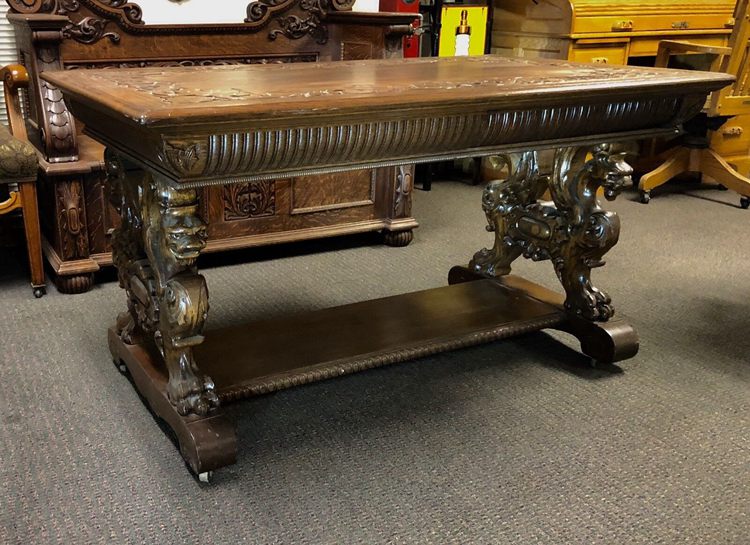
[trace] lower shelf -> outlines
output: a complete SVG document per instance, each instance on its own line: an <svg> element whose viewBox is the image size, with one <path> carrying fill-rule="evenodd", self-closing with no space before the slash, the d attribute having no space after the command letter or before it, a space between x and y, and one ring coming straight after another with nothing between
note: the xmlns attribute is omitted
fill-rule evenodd
<svg viewBox="0 0 750 545"><path fill-rule="evenodd" d="M597 323L570 316L562 310L562 299L558 294L518 277L508 276L492 280L479 278L466 268L454 266L449 276L449 286L342 306L206 332L204 343L193 349L200 371L213 379L219 397L225 402L453 349L479 344L546 328L565 330L579 339L582 351L595 361L610 363L633 357L638 350L638 338L632 327L620 319ZM195 474L208 478L206 473L235 462L237 448L233 427L224 416L220 407L203 416L180 416L166 394L167 375L161 358L152 341L129 345L122 341L113 327L109 329L109 344L114 360L122 368L127 367L137 388L157 416L165 421L177 437L182 456Z"/></svg>
<svg viewBox="0 0 750 545"><path fill-rule="evenodd" d="M264 320L205 332L205 342L193 350L201 371L212 378L222 402L238 399L454 349L488 342L558 325L564 321L565 315L560 309L492 280L474 281L268 320ZM166 384L167 376L155 347L144 346L145 350L138 350L141 362L151 368L150 377Z"/></svg>

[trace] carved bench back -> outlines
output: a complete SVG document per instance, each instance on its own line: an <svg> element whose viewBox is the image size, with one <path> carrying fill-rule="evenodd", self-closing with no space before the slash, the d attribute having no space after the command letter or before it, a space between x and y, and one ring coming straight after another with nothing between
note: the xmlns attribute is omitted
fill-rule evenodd
<svg viewBox="0 0 750 545"><path fill-rule="evenodd" d="M384 20L374 23L375 17L359 16L350 12L354 0L254 0L246 8L245 22L233 24L148 25L143 22L141 9L137 4L120 0L6 0L12 12L9 16L15 27L20 61L28 68L31 78L28 99L26 103L29 136L45 153L50 162L76 161L78 157L77 136L81 129L67 110L59 91L39 78L41 71L49 70L120 67L231 64L270 62L302 62L375 57L385 55Z"/></svg>

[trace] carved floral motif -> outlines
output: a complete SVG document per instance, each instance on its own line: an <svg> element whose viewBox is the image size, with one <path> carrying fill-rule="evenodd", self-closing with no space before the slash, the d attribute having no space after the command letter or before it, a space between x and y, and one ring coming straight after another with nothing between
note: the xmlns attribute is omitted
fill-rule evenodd
<svg viewBox="0 0 750 545"><path fill-rule="evenodd" d="M120 40L120 35L115 32L111 32L105 31L109 21L92 17L84 17L80 22L67 24L62 30L63 36L85 44L93 44L104 38L108 38L113 43L118 43Z"/></svg>
<svg viewBox="0 0 750 545"><path fill-rule="evenodd" d="M247 219L274 215L276 202L275 181L261 181L242 184L225 185L223 190L224 210L224 220L227 221Z"/></svg>
<svg viewBox="0 0 750 545"><path fill-rule="evenodd" d="M196 66L220 66L227 65L231 66L261 64L282 64L302 62L315 62L319 59L316 54L291 54L286 55L259 57L229 58L189 59L165 61L130 61L107 63L98 63L94 62L84 63L65 63L65 70L100 68L105 69L128 68L163 67Z"/></svg>

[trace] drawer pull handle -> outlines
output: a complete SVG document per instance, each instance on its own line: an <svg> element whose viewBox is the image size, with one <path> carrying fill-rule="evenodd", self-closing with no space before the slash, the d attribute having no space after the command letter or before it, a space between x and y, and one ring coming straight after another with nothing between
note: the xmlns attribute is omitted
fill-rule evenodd
<svg viewBox="0 0 750 545"><path fill-rule="evenodd" d="M722 133L724 137L737 137L741 136L744 132L742 127L738 126L732 126L728 127L722 128Z"/></svg>
<svg viewBox="0 0 750 545"><path fill-rule="evenodd" d="M592 57L591 62L601 64L608 64L608 57Z"/></svg>
<svg viewBox="0 0 750 545"><path fill-rule="evenodd" d="M678 30L688 30L690 25L688 21L677 21L672 23L672 28Z"/></svg>
<svg viewBox="0 0 750 545"><path fill-rule="evenodd" d="M612 26L612 31L630 31L634 29L634 24L632 20L623 20L615 22Z"/></svg>

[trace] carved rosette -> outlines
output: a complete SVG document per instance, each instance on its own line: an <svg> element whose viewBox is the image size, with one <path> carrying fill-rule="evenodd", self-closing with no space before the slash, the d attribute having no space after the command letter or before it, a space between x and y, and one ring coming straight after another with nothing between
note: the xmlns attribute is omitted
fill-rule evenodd
<svg viewBox="0 0 750 545"><path fill-rule="evenodd" d="M616 214L602 210L595 194L601 186L607 199L613 200L625 186L631 183L632 168L624 161L623 154L613 153L609 145L594 147L592 159L585 161L589 148L563 148L556 150L552 178L540 175L535 151L505 157L511 168L509 177L503 181L492 181L483 193L483 208L487 217L489 230L495 233L494 247L476 253L469 266L476 272L489 277L509 274L512 262L522 255L533 260L551 260L566 293L565 307L569 312L590 320L607 321L614 313L610 297L591 283L590 269L604 265L603 257L617 242L619 235L619 220ZM553 203L538 201L549 187Z"/></svg>

